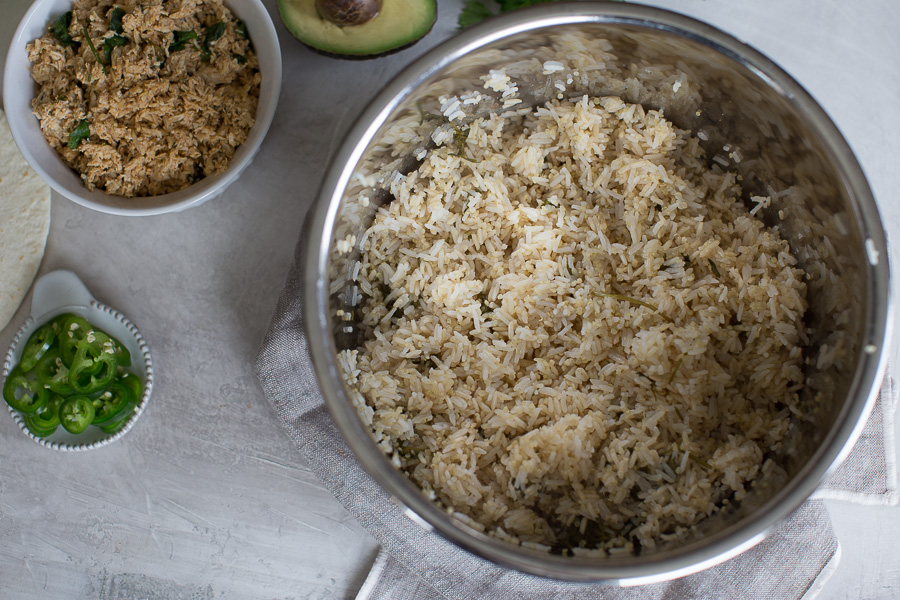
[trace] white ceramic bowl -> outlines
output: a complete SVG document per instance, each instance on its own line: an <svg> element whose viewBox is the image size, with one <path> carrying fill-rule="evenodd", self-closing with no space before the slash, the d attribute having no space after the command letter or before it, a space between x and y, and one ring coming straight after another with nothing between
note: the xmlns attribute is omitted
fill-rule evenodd
<svg viewBox="0 0 900 600"><path fill-rule="evenodd" d="M27 57L26 44L42 35L51 21L71 8L72 0L36 0L19 24L11 43L4 70L3 103L14 140L30 165L55 191L84 206L101 212L130 216L141 216L180 211L197 205L219 194L236 179L251 162L268 130L274 115L281 87L282 63L277 34L269 14L260 0L226 0L226 5L244 22L258 57L262 79L256 121L245 143L239 147L225 172L208 177L178 192L151 197L127 198L109 195L100 190L88 191L78 176L47 143L31 110L31 101L37 88L30 75L30 64Z"/></svg>
<svg viewBox="0 0 900 600"><path fill-rule="evenodd" d="M128 369L142 381L143 393L133 414L123 428L113 434L108 434L95 427L89 427L84 433L72 435L60 426L51 436L41 438L33 435L27 427L21 414L8 406L10 414L22 432L38 443L49 448L62 451L78 451L99 448L119 439L129 432L143 412L152 393L154 376L149 349L136 326L119 312L95 300L81 280L71 271L59 270L44 275L35 282L30 316L17 333L7 354L3 367L2 377L4 382L12 368L20 361L20 352L34 331L54 317L64 313L76 314L120 341L128 350L132 358L132 366Z"/></svg>

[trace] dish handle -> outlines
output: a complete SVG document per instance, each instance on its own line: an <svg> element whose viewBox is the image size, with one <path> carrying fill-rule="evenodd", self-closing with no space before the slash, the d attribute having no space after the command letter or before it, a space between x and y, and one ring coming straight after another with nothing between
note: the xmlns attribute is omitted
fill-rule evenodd
<svg viewBox="0 0 900 600"><path fill-rule="evenodd" d="M93 299L91 293L75 273L67 270L57 270L44 275L35 281L31 307L31 316L36 319L54 310L64 306L90 306Z"/></svg>

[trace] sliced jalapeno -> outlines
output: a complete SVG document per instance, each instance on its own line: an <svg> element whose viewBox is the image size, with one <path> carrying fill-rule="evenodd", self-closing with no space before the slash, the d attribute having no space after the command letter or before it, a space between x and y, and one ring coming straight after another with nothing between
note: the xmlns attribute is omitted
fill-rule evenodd
<svg viewBox="0 0 900 600"><path fill-rule="evenodd" d="M64 400L63 397L58 394L51 393L50 398L46 405L40 408L34 413L25 416L24 420L29 430L37 437L45 437L55 432L60 424L59 413L59 409Z"/></svg>
<svg viewBox="0 0 900 600"><path fill-rule="evenodd" d="M86 338L91 331L93 331L93 326L86 320L74 314L70 314L62 323L60 327L61 331L59 334L60 346L60 353L64 363L70 368L74 359L79 343Z"/></svg>
<svg viewBox="0 0 900 600"><path fill-rule="evenodd" d="M123 418L107 424L99 425L99 428L105 433L110 434L114 434L123 429L130 419L126 418Z"/></svg>
<svg viewBox="0 0 900 600"><path fill-rule="evenodd" d="M114 344L108 336L96 330L92 330L78 345L69 373L69 383L76 393L88 395L104 390L115 378L117 374L117 362Z"/></svg>
<svg viewBox="0 0 900 600"><path fill-rule="evenodd" d="M35 367L42 357L51 347L56 338L56 334L50 324L45 324L34 332L27 341L22 351L22 357L19 364L25 372L31 371Z"/></svg>
<svg viewBox="0 0 900 600"><path fill-rule="evenodd" d="M67 395L71 395L74 391L73 387L69 384L69 370L64 364L60 356L59 350L55 347L46 352L35 368L35 373L39 382L45 387L56 394Z"/></svg>
<svg viewBox="0 0 900 600"><path fill-rule="evenodd" d="M96 425L100 425L111 421L125 409L133 400L133 395L130 389L121 383L114 381L109 386L102 394L93 400L93 404L95 409L95 413L92 424Z"/></svg>
<svg viewBox="0 0 900 600"><path fill-rule="evenodd" d="M126 368L132 365L131 355L128 349L117 339L111 336L108 337L113 341L118 365L120 367Z"/></svg>
<svg viewBox="0 0 900 600"><path fill-rule="evenodd" d="M136 403L139 403L143 395L143 384L140 379L134 374L125 372L120 374L118 381L129 388Z"/></svg>
<svg viewBox="0 0 900 600"><path fill-rule="evenodd" d="M83 318L70 312L57 316L34 331L23 348L21 362L12 369L3 385L3 397L11 407L22 414L27 428L33 435L41 437L51 435L61 423L63 428L73 434L83 433L92 423L109 435L121 431L130 421L143 394L143 384L140 378L123 369L131 365L131 354L121 342L95 327Z"/></svg>
<svg viewBox="0 0 900 600"><path fill-rule="evenodd" d="M74 395L65 399L61 405L59 411L59 419L64 429L73 434L78 434L84 432L91 423L94 417L95 411L94 406L91 400L85 396L81 395Z"/></svg>
<svg viewBox="0 0 900 600"><path fill-rule="evenodd" d="M56 334L58 341L61 337L60 333L61 335L63 325L69 318L77 316L72 313L63 313L58 315L51 320L49 324Z"/></svg>
<svg viewBox="0 0 900 600"><path fill-rule="evenodd" d="M58 428L58 423L54 426L45 428L40 426L35 417L35 414L31 414L27 415L24 415L23 419L27 429L36 437L47 437L55 433Z"/></svg>
<svg viewBox="0 0 900 600"><path fill-rule="evenodd" d="M50 393L38 380L29 378L23 371L20 365L15 365L4 382L3 391L4 400L13 408L24 414L34 413L48 402Z"/></svg>

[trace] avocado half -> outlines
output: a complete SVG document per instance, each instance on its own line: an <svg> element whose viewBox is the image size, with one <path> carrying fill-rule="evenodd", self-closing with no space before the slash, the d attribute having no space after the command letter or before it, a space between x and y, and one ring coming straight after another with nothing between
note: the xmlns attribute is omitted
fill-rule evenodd
<svg viewBox="0 0 900 600"><path fill-rule="evenodd" d="M411 45L426 35L431 29L436 19L436 0L382 0L382 5L375 17L361 24L341 26L323 17L314 0L278 0L278 7L283 22L290 32L305 45L322 52L343 57L372 57L398 50Z"/></svg>

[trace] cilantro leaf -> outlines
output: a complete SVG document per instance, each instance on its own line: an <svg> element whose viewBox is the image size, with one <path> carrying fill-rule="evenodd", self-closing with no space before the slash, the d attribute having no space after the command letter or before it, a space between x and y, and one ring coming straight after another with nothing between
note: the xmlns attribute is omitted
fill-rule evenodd
<svg viewBox="0 0 900 600"><path fill-rule="evenodd" d="M226 28L225 23L220 21L206 28L204 39L204 44L207 46L222 37Z"/></svg>
<svg viewBox="0 0 900 600"><path fill-rule="evenodd" d="M89 122L86 120L81 120L69 135L68 148L75 150L77 149L83 140L87 139L90 135Z"/></svg>
<svg viewBox="0 0 900 600"><path fill-rule="evenodd" d="M70 11L64 13L50 24L49 28L53 33L58 42L64 46L75 46L78 44L68 35L68 29L72 19L72 12Z"/></svg>
<svg viewBox="0 0 900 600"><path fill-rule="evenodd" d="M107 64L111 64L111 54L114 47L123 46L128 42L127 38L118 35L114 35L105 40L102 47L105 59Z"/></svg>
<svg viewBox="0 0 900 600"><path fill-rule="evenodd" d="M494 12L479 0L467 0L458 18L458 29L463 29L475 24L494 15Z"/></svg>
<svg viewBox="0 0 900 600"><path fill-rule="evenodd" d="M211 58L210 44L221 38L225 31L225 23L220 21L206 28L201 50L201 56L203 60L208 62Z"/></svg>
<svg viewBox="0 0 900 600"><path fill-rule="evenodd" d="M121 7L115 7L111 12L109 18L109 25L111 30L116 33L119 34L123 33L123 29L122 18L126 12Z"/></svg>
<svg viewBox="0 0 900 600"><path fill-rule="evenodd" d="M494 10L486 5L480 0L467 0L458 18L458 29L463 29L490 17L496 14ZM496 0L490 4L498 6L501 13L529 6L553 2L557 2L562 0ZM628 0L606 0L611 1L624 2Z"/></svg>
<svg viewBox="0 0 900 600"><path fill-rule="evenodd" d="M169 45L168 50L169 54L179 51L184 49L187 41L198 38L197 33L191 29L186 31L173 31L174 41L173 43Z"/></svg>
<svg viewBox="0 0 900 600"><path fill-rule="evenodd" d="M501 12L506 12L520 8L543 3L550 2L556 0L497 0Z"/></svg>

